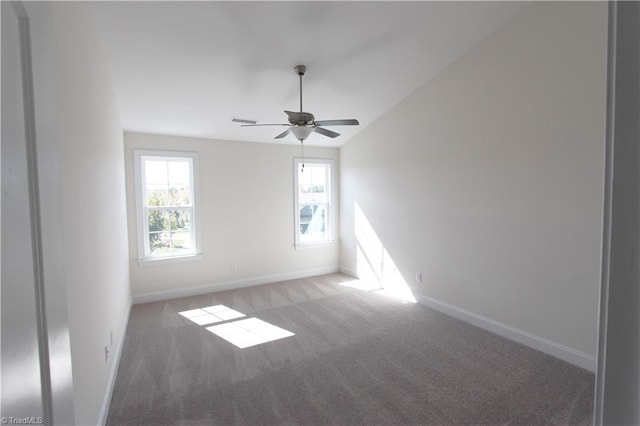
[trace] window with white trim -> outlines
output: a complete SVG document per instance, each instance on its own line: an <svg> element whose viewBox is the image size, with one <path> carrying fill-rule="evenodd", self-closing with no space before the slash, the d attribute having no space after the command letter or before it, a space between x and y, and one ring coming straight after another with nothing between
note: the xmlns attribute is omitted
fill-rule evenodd
<svg viewBox="0 0 640 426"><path fill-rule="evenodd" d="M135 163L137 219L138 229L138 252L139 260L152 260L194 256L198 254L197 237L196 182L195 182L197 158L195 153L156 151L134 151Z"/></svg>
<svg viewBox="0 0 640 426"><path fill-rule="evenodd" d="M305 159L294 159L295 210L295 239L296 247L318 245L333 242L333 223L334 215L331 194L332 166L333 160Z"/></svg>

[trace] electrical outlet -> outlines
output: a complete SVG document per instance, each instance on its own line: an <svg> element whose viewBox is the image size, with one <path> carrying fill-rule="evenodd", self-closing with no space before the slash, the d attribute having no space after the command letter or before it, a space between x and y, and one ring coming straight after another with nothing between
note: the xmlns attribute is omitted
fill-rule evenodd
<svg viewBox="0 0 640 426"><path fill-rule="evenodd" d="M109 346L107 345L106 344L104 348L105 354L105 362L109 361L108 360L108 356L110 351L109 349Z"/></svg>
<svg viewBox="0 0 640 426"><path fill-rule="evenodd" d="M418 282L422 282L422 272L416 272L415 279Z"/></svg>

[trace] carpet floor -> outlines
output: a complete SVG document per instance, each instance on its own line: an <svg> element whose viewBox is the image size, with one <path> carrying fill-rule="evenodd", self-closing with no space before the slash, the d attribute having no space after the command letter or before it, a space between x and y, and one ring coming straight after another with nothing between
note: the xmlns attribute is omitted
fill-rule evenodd
<svg viewBox="0 0 640 426"><path fill-rule="evenodd" d="M591 425L595 376L590 372L417 304L407 303L370 291L359 290L349 286L354 279L340 273L133 306L107 421L108 425L263 425L282 424L321 425L452 424L521 425ZM282 338L242 349L206 329L212 325L231 324L253 317L295 334ZM227 320L215 317L194 322L195 309L222 305L246 316Z"/></svg>

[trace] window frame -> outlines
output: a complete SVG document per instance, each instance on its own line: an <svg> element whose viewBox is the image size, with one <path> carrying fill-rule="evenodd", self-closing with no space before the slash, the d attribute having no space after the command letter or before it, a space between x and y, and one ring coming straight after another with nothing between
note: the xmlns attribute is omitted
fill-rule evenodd
<svg viewBox="0 0 640 426"><path fill-rule="evenodd" d="M319 247L335 244L336 209L336 203L334 199L335 173L335 160L331 159L313 158L294 158L293 166L294 182L294 245L296 249L301 249ZM300 234L300 206L299 193L298 170L300 164L305 164L305 166L313 166L314 164L323 165L328 168L326 190L327 194L326 198L327 208L326 230L325 232L326 236L324 240L307 242L301 241Z"/></svg>
<svg viewBox="0 0 640 426"><path fill-rule="evenodd" d="M180 261L198 260L202 258L200 243L199 185L198 176L198 156L196 152L153 150L134 150L134 164L136 212L136 224L138 264L142 265L160 263L169 263ZM170 254L163 256L151 256L149 244L149 236L148 225L146 217L144 181L144 170L143 161L154 159L165 161L170 161L171 159L182 160L186 159L190 160L191 208L191 233L193 248L189 253L175 254ZM186 208L182 206L180 210Z"/></svg>

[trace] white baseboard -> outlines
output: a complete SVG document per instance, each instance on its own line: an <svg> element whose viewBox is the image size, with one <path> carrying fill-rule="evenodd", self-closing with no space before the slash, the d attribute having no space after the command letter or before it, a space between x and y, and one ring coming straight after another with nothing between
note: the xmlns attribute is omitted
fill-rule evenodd
<svg viewBox="0 0 640 426"><path fill-rule="evenodd" d="M339 272L350 276L355 278L359 278L357 271L347 267L341 265L339 268Z"/></svg>
<svg viewBox="0 0 640 426"><path fill-rule="evenodd" d="M319 268L316 269L262 276L238 280L215 283L202 286L184 288L145 294L134 296L133 303L138 304L184 297L192 296L214 292L229 290L289 280L309 277L326 274L339 272L341 270L336 266L331 267Z"/></svg>
<svg viewBox="0 0 640 426"><path fill-rule="evenodd" d="M117 344L116 350L113 352L113 356L111 366L107 380L106 389L98 419L98 425L102 426L106 425L108 415L119 365L124 345L126 333L133 304L133 301L130 297L128 304L128 313L124 325L122 329L123 331Z"/></svg>
<svg viewBox="0 0 640 426"><path fill-rule="evenodd" d="M440 312L461 320L488 331L514 341L525 345L595 373L596 367L596 357L549 340L508 325L474 313L422 295L414 294L417 302Z"/></svg>

